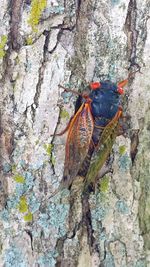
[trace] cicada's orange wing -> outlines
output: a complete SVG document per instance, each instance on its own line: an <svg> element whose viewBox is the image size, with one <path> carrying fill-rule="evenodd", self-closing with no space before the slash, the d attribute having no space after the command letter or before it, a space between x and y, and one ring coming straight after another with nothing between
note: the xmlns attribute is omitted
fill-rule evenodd
<svg viewBox="0 0 150 267"><path fill-rule="evenodd" d="M93 130L94 126L93 117L91 113L90 103L86 102L87 103L83 103L77 112L74 116L70 123L68 133L66 145L65 165L64 172L64 179L63 179L69 186L72 182L72 180L76 175L80 167L88 152L89 146L92 139Z"/></svg>

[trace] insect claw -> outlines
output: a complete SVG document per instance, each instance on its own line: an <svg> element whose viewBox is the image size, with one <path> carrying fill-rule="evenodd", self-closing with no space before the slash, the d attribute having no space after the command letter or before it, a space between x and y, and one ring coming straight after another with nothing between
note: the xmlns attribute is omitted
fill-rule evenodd
<svg viewBox="0 0 150 267"><path fill-rule="evenodd" d="M74 116L72 116L69 121L65 129L60 132L61 133L56 133L55 136L60 136L67 132L68 131L72 120Z"/></svg>

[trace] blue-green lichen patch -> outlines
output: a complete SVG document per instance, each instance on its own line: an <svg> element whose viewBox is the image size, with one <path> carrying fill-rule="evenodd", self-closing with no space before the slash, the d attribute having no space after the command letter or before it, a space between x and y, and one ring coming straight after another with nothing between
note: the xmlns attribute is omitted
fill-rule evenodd
<svg viewBox="0 0 150 267"><path fill-rule="evenodd" d="M39 263L40 267L46 267L44 266L51 267L55 267L56 261L56 257L57 259L58 253L55 251L50 251L44 254L45 255L40 256L38 260L38 265Z"/></svg>
<svg viewBox="0 0 150 267"><path fill-rule="evenodd" d="M106 251L106 254L104 262L104 267L115 267L115 263L113 255L108 251L107 253Z"/></svg>
<svg viewBox="0 0 150 267"><path fill-rule="evenodd" d="M120 1L121 0L111 0L112 5L118 5Z"/></svg>
<svg viewBox="0 0 150 267"><path fill-rule="evenodd" d="M104 219L106 215L106 211L105 208L101 207L97 207L97 208L91 211L92 221L93 228L96 232L97 226L97 222L99 222Z"/></svg>
<svg viewBox="0 0 150 267"><path fill-rule="evenodd" d="M26 184L16 183L15 192L16 196L20 197L25 194L28 190L28 186L27 188Z"/></svg>
<svg viewBox="0 0 150 267"><path fill-rule="evenodd" d="M109 212L109 204L107 200L104 201L104 197L103 193L99 193L97 194L92 196L91 199L92 207L91 209L92 223L93 228L96 232L97 228L97 224L103 220L108 212Z"/></svg>
<svg viewBox="0 0 150 267"><path fill-rule="evenodd" d="M25 172L25 178L26 180L25 181L26 185L28 188L29 191L34 185L34 177L31 172Z"/></svg>
<svg viewBox="0 0 150 267"><path fill-rule="evenodd" d="M0 213L0 219L6 222L10 221L9 220L9 217L10 215L8 210L4 208Z"/></svg>
<svg viewBox="0 0 150 267"><path fill-rule="evenodd" d="M62 95L63 100L65 104L68 104L70 101L70 99L73 94L70 92L63 91L61 95ZM70 89L74 88L74 84L71 84L67 83L63 86L66 88ZM61 115L61 110L60 112L60 117Z"/></svg>
<svg viewBox="0 0 150 267"><path fill-rule="evenodd" d="M26 172L22 175L18 175L18 174L14 177L16 177L16 187L15 191L16 195L21 196L23 195L33 188L34 184L34 177L30 172Z"/></svg>
<svg viewBox="0 0 150 267"><path fill-rule="evenodd" d="M16 209L18 205L20 200L20 196L16 195L12 195L14 196L9 197L7 201L7 208L8 210L15 209Z"/></svg>
<svg viewBox="0 0 150 267"><path fill-rule="evenodd" d="M8 39L6 35L2 35L0 38L0 59L2 59L5 55L6 54L5 50L5 46L7 42L7 38Z"/></svg>
<svg viewBox="0 0 150 267"><path fill-rule="evenodd" d="M12 169L11 165L9 163L5 163L3 166L3 169L4 173L9 173Z"/></svg>
<svg viewBox="0 0 150 267"><path fill-rule="evenodd" d="M147 265L145 261L145 259L141 259L139 260L135 263L134 267L146 267Z"/></svg>
<svg viewBox="0 0 150 267"><path fill-rule="evenodd" d="M47 13L52 14L63 14L64 12L64 6L58 5L60 6L52 6L47 8Z"/></svg>
<svg viewBox="0 0 150 267"><path fill-rule="evenodd" d="M7 203L7 209L9 212L13 209L18 209L19 213L22 213L23 219L27 222L32 221L33 214L32 213L29 206L28 199L26 196L27 193L33 188L34 184L34 178L32 174L28 171L27 171L22 174L17 173L17 168L15 165L15 168L13 170L14 175L13 178L16 183L15 192L15 193L12 197L8 198ZM36 204L39 207L38 201ZM30 201L31 203L31 198Z"/></svg>
<svg viewBox="0 0 150 267"><path fill-rule="evenodd" d="M103 227L103 230L101 226L99 237L101 241L106 241L108 238L106 232L104 228Z"/></svg>
<svg viewBox="0 0 150 267"><path fill-rule="evenodd" d="M66 221L68 217L69 211L69 204L65 203L63 204L62 202L61 204L57 203L49 203L47 207L45 212L40 214L39 217L38 222L37 222L42 228L44 232L45 236L47 236L48 237L51 232L52 230L55 237L61 237L65 235L67 230L66 225Z"/></svg>
<svg viewBox="0 0 150 267"><path fill-rule="evenodd" d="M70 98L72 94L73 93L67 92L63 92L62 95L63 100L65 104L68 104L70 100Z"/></svg>
<svg viewBox="0 0 150 267"><path fill-rule="evenodd" d="M27 267L29 266L25 257L25 255L23 255L22 250L15 246L12 246L6 250L5 251L4 257L5 267Z"/></svg>
<svg viewBox="0 0 150 267"><path fill-rule="evenodd" d="M94 234L97 238L99 241L98 245L100 250L102 254L104 253L103 248L104 243L108 240L108 237L105 229L103 226L103 221L106 217L110 210L109 199L105 197L104 199L104 195L106 195L106 193L100 192L101 193L91 195L90 201L90 205L92 224L92 229L94 230Z"/></svg>
<svg viewBox="0 0 150 267"><path fill-rule="evenodd" d="M34 193L32 193L28 196L27 200L28 198L28 202L30 209L31 212L34 213L39 210L40 204L41 204L39 200L35 197Z"/></svg>
<svg viewBox="0 0 150 267"><path fill-rule="evenodd" d="M116 207L117 211L123 214L129 214L129 210L130 211L128 206L126 202L123 200L118 200L116 203Z"/></svg>
<svg viewBox="0 0 150 267"><path fill-rule="evenodd" d="M13 214L15 216L20 213L25 222L31 222L33 218L33 214L29 206L28 199L26 196L27 193L31 193L29 191L31 190L34 185L34 178L31 173L27 171L23 173L22 164L24 165L24 162L20 163L20 165L17 165L11 166L11 171L13 174L13 179L16 183L15 184L15 190L14 194L7 199L6 205L6 209L3 209L0 214L0 217L2 221L8 223L11 219ZM19 174L18 170L19 168L20 172ZM22 174L21 172L22 169ZM36 205L38 204L37 202Z"/></svg>
<svg viewBox="0 0 150 267"><path fill-rule="evenodd" d="M21 168L25 168L26 164L25 160L21 159L18 163L18 167Z"/></svg>
<svg viewBox="0 0 150 267"><path fill-rule="evenodd" d="M39 21L43 12L47 5L47 0L32 0L31 5L31 10L28 22L31 26L33 31L37 32L35 31L37 31L37 26L39 23Z"/></svg>
<svg viewBox="0 0 150 267"><path fill-rule="evenodd" d="M127 153L126 153L122 155L121 155L119 159L118 165L120 170L124 172L130 169L131 165L131 159Z"/></svg>

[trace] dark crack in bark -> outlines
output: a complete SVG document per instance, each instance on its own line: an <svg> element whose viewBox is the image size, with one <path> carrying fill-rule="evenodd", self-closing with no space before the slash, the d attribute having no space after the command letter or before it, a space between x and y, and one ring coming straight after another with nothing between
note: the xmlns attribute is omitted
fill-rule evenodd
<svg viewBox="0 0 150 267"><path fill-rule="evenodd" d="M21 35L19 31L19 26L21 19L21 11L23 4L23 0L11 0L11 13L10 30L10 38L11 48L16 51L18 51L20 48L22 44L22 40Z"/></svg>
<svg viewBox="0 0 150 267"><path fill-rule="evenodd" d="M4 146L3 142L3 138L4 130L2 124L2 114L0 109L0 178L1 176L0 183L0 211L5 206L7 197L7 192L8 188L7 181L3 175L3 160L4 162L3 155L3 146Z"/></svg>
<svg viewBox="0 0 150 267"><path fill-rule="evenodd" d="M136 30L137 18L137 5L136 0L130 0L128 7L127 15L125 25L125 30L127 35L128 51L128 56L130 64L129 69L135 66L139 68L139 66L137 62L137 40L139 32Z"/></svg>
<svg viewBox="0 0 150 267"><path fill-rule="evenodd" d="M89 194L87 191L82 197L82 227L84 232L85 228L87 232L88 242L89 248L92 255L92 252L98 252L96 253L100 254L99 247L98 249L98 244L97 244L93 234L94 232L92 225L91 213L89 201Z"/></svg>
<svg viewBox="0 0 150 267"><path fill-rule="evenodd" d="M57 258L56 265L54 266L58 267L62 267L62 260L64 257L64 251L63 253L64 249L64 243L66 239L67 238L61 238L57 240L56 248L58 252L59 256Z"/></svg>
<svg viewBox="0 0 150 267"><path fill-rule="evenodd" d="M29 237L30 239L32 252L34 250L33 247L33 239L32 232L29 230L25 230L25 231Z"/></svg>
<svg viewBox="0 0 150 267"><path fill-rule="evenodd" d="M63 33L63 31L68 30L72 30L72 28L63 28L63 24L61 24L61 27L57 26L58 27L52 27L52 29L59 29L60 27L60 31L58 32L57 39L56 43L54 47L51 51L48 51L48 46L50 38L50 31L46 31L46 29L43 34L45 35L45 42L43 52L43 61L41 66L39 70L39 77L38 82L36 86L36 92L34 97L34 101L32 105L31 104L32 114L32 120L34 124L36 113L36 109L38 108L39 104L39 100L41 92L41 86L43 82L43 76L45 68L45 65L46 63L49 59L49 54L53 54L57 47L60 41L61 37Z"/></svg>
<svg viewBox="0 0 150 267"><path fill-rule="evenodd" d="M131 137L131 143L130 152L132 163L133 164L136 157L137 151L138 153L139 138L139 130L132 130Z"/></svg>
<svg viewBox="0 0 150 267"><path fill-rule="evenodd" d="M43 77L45 68L46 58L46 50L45 46L47 43L47 38L45 38L45 43L43 51L43 61L41 67L39 69L39 73L38 82L36 86L36 92L34 96L34 101L32 105L31 104L32 115L32 119L34 125L36 113L36 109L37 109L39 105L39 101L41 92L41 88L43 81Z"/></svg>
<svg viewBox="0 0 150 267"><path fill-rule="evenodd" d="M77 4L76 15L77 16L76 21L78 20L81 6L82 0L77 0Z"/></svg>
<svg viewBox="0 0 150 267"><path fill-rule="evenodd" d="M69 65L70 69L72 70L72 74L70 79L70 83L72 82L72 78L73 79L76 77L86 83L85 78L86 71L85 64L84 64L89 55L88 54L89 52L87 48L87 41L86 43L88 32L89 24L93 15L93 10L91 7L91 1L84 1L80 0L77 2L76 21L76 32L74 40L75 55Z"/></svg>
<svg viewBox="0 0 150 267"><path fill-rule="evenodd" d="M63 31L64 30L60 29L57 35L57 40L55 45L52 50L49 51L50 54L52 54L56 49L60 41L60 39L63 33Z"/></svg>

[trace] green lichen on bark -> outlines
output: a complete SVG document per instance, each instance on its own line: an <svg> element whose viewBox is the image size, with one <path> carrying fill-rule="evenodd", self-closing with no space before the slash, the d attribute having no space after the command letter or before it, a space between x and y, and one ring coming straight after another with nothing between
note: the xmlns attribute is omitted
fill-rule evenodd
<svg viewBox="0 0 150 267"><path fill-rule="evenodd" d="M26 196L21 196L20 199L18 206L19 212L21 213L25 213L25 215L23 217L24 221L28 222L32 221L33 216L31 212L29 211L29 207L27 201Z"/></svg>
<svg viewBox="0 0 150 267"><path fill-rule="evenodd" d="M55 156L54 158L53 148L54 148L53 144L44 144L44 146L43 146L46 152L50 159L51 164L54 165L55 163Z"/></svg>
<svg viewBox="0 0 150 267"><path fill-rule="evenodd" d="M52 156L51 155L53 149L53 145L51 144L44 144L43 146L48 156Z"/></svg>
<svg viewBox="0 0 150 267"><path fill-rule="evenodd" d="M108 191L109 187L109 177L108 176L104 176L102 180L101 179L100 187L100 191L104 193Z"/></svg>
<svg viewBox="0 0 150 267"><path fill-rule="evenodd" d="M18 207L20 213L24 213L28 211L28 206L27 201L25 196L22 196L20 199L20 201Z"/></svg>
<svg viewBox="0 0 150 267"><path fill-rule="evenodd" d="M26 44L28 45L32 45L33 43L33 38L30 36L29 35L26 39Z"/></svg>
<svg viewBox="0 0 150 267"><path fill-rule="evenodd" d="M30 211L23 217L24 219L24 221L28 222L32 221L33 217L32 213Z"/></svg>
<svg viewBox="0 0 150 267"><path fill-rule="evenodd" d="M121 155L125 154L126 150L126 146L124 145L123 145L119 147L119 151L120 155Z"/></svg>
<svg viewBox="0 0 150 267"><path fill-rule="evenodd" d="M16 174L13 178L17 183L21 183L24 184L25 183L25 179L22 175Z"/></svg>
<svg viewBox="0 0 150 267"><path fill-rule="evenodd" d="M64 109L62 109L60 113L60 117L64 119L69 119L70 116L69 115L68 111Z"/></svg>
<svg viewBox="0 0 150 267"><path fill-rule="evenodd" d="M37 26L39 23L39 21L41 17L42 13L46 7L47 5L47 0L40 0L42 1L36 0L32 0L31 7L31 11L30 16L28 22L31 26L33 31L37 32L35 31L37 31Z"/></svg>
<svg viewBox="0 0 150 267"><path fill-rule="evenodd" d="M5 53L5 46L7 42L7 36L6 35L2 35L0 38L1 39L0 42L0 59L2 59L5 55L6 51Z"/></svg>

